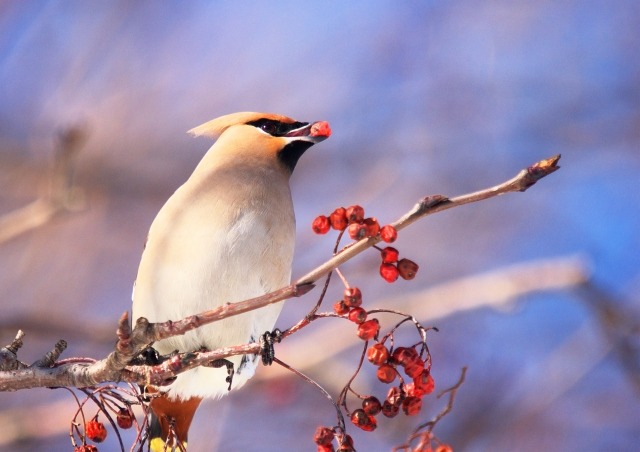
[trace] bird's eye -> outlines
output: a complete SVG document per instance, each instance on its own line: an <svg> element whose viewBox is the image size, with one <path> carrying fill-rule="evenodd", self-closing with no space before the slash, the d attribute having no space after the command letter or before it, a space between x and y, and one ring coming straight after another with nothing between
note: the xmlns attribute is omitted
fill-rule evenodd
<svg viewBox="0 0 640 452"><path fill-rule="evenodd" d="M275 124L271 122L269 122L262 124L260 127L263 131L269 134L274 134L277 130L277 128Z"/></svg>

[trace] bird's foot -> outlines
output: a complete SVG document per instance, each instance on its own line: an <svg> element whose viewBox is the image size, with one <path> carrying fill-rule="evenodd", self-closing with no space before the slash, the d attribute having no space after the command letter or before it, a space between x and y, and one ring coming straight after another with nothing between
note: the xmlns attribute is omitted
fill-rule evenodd
<svg viewBox="0 0 640 452"><path fill-rule="evenodd" d="M274 343L280 343L282 337L282 333L279 329L275 329L271 332L267 331L261 336L260 341L260 354L262 359L262 363L268 366L272 364L275 357Z"/></svg>
<svg viewBox="0 0 640 452"><path fill-rule="evenodd" d="M234 363L226 359L217 359L205 365L208 367L219 368L226 365L227 371L227 376L225 380L228 384L228 389L230 392L232 385L233 377L235 373Z"/></svg>

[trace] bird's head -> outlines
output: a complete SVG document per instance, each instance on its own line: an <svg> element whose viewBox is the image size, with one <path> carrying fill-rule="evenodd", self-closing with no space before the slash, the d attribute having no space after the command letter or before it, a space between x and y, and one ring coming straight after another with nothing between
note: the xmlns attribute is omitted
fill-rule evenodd
<svg viewBox="0 0 640 452"><path fill-rule="evenodd" d="M217 118L192 129L188 132L196 136L205 136L217 139L221 147L235 153L237 157L255 157L272 159L279 162L287 171L292 172L298 160L305 151L313 145L329 137L332 131L327 121L307 122L300 122L286 116L270 113L242 112L227 115Z"/></svg>

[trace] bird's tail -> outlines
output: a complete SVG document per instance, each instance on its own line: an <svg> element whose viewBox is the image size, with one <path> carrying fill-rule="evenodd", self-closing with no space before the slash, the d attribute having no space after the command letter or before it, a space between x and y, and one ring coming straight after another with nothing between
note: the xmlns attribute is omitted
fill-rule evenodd
<svg viewBox="0 0 640 452"><path fill-rule="evenodd" d="M150 403L149 436L149 445L151 452L187 451L187 443L188 431L194 415L202 399L198 398L194 398L183 400L178 399L174 400L165 395L161 395L152 399Z"/></svg>

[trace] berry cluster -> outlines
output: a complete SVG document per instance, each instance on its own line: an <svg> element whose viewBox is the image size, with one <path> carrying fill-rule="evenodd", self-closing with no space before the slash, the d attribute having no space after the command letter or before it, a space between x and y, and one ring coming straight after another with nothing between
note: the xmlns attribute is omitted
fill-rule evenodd
<svg viewBox="0 0 640 452"><path fill-rule="evenodd" d="M385 225L381 227L375 217L365 217L364 209L358 205L354 205L347 208L341 207L334 210L329 216L321 215L315 218L312 224L312 230L317 234L325 234L332 228L340 232L347 231L352 240L359 240L370 237L378 237L386 243L393 243L397 238L397 231L393 225ZM396 281L400 277L406 280L414 279L419 267L416 263L406 258L400 260L398 250L392 247L387 247L383 249L377 248L381 251L382 261L379 271L382 278L391 283Z"/></svg>
<svg viewBox="0 0 640 452"><path fill-rule="evenodd" d="M134 422L139 431L139 427L132 410L131 405L140 402L132 402L127 398L137 396L137 392L130 392L123 388L111 385L99 387L91 394L89 393L87 400L92 400L98 405L99 411L89 420L84 422L84 433L80 428L83 424L75 421L83 410L84 402L79 404L79 408L72 422L72 432L77 433L71 436L72 444L74 447L74 452L98 452L98 448L95 445L87 444L87 440L98 444L105 441L108 433L105 424L98 419L101 412L107 416L114 426L123 429L128 429L134 426ZM75 438L76 434L80 439L82 444L77 445Z"/></svg>
<svg viewBox="0 0 640 452"><path fill-rule="evenodd" d="M362 294L359 288L355 287L347 287L344 292L343 299L336 302L333 306L335 313L339 315L345 315L354 323L358 324L357 335L362 339L366 341L374 338L377 334L380 328L379 321L375 318L367 320L368 313L365 309L361 307L362 301Z"/></svg>
<svg viewBox="0 0 640 452"><path fill-rule="evenodd" d="M422 397L433 392L434 388L434 381L430 373L430 359L423 360L414 347L398 347L390 352L382 342L376 342L366 352L367 359L374 365L378 366L377 376L380 381L387 384L393 383L397 377L400 381L399 387L391 387L382 405L376 398L371 396L364 399L363 404L363 410L365 410L365 402L371 404L377 402L383 415L390 418L395 417L401 409L407 415L411 416L419 413L422 406ZM399 372L398 368L402 368L405 374L411 381L406 383Z"/></svg>

